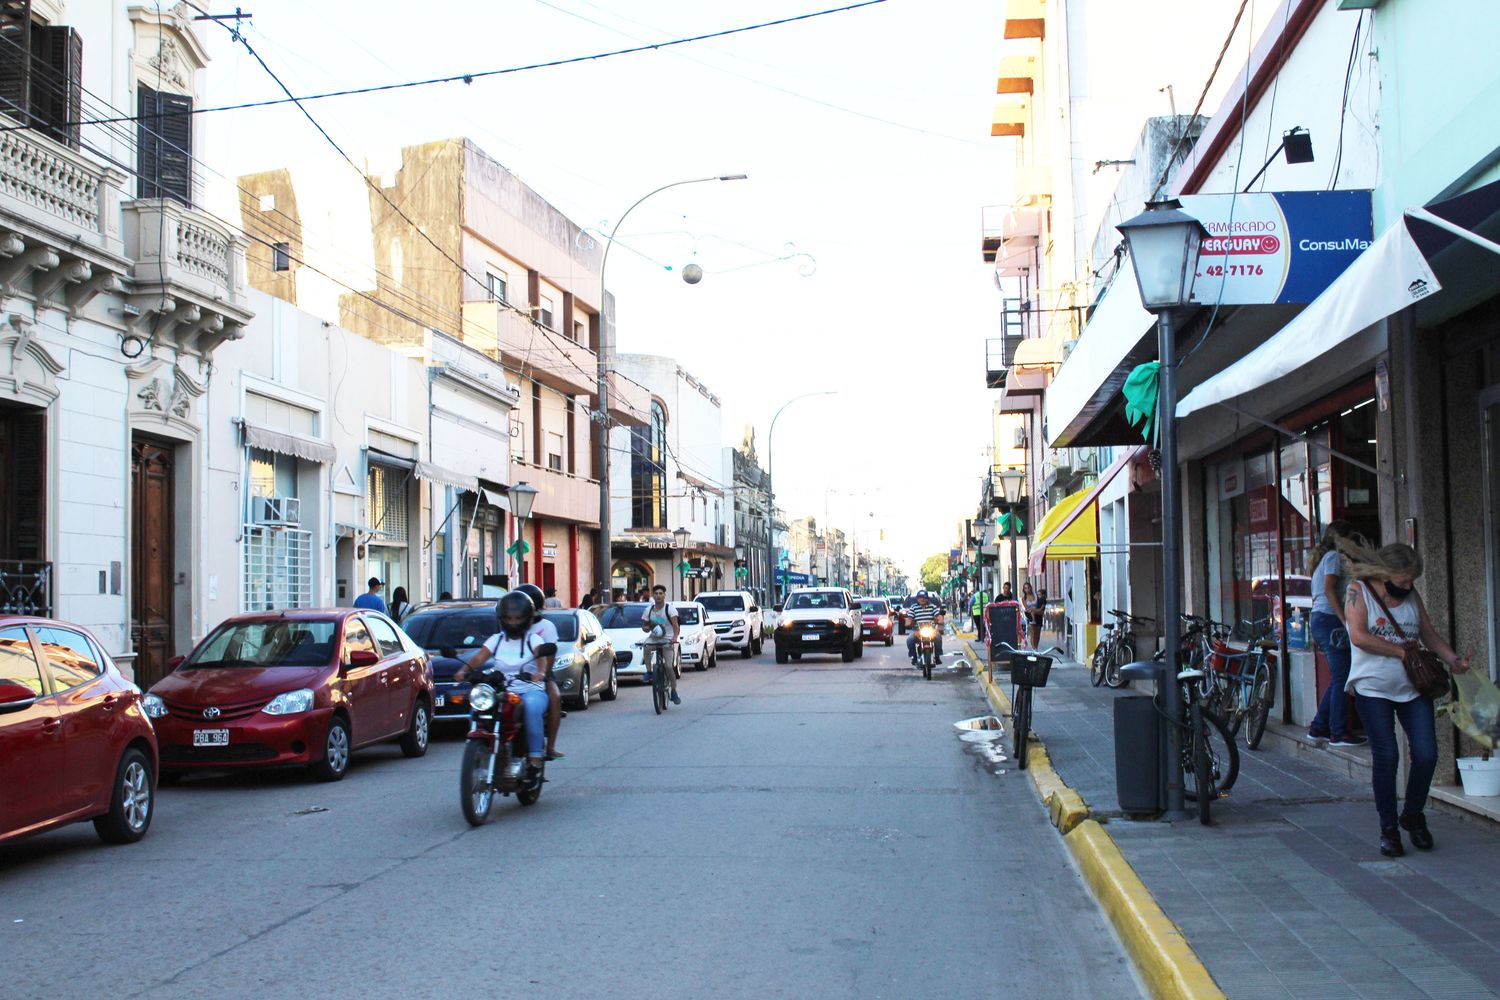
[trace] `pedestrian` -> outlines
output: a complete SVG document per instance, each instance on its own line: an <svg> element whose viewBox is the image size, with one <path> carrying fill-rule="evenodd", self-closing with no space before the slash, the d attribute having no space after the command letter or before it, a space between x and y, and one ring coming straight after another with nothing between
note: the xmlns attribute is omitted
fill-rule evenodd
<svg viewBox="0 0 1500 1000"><path fill-rule="evenodd" d="M558 596L556 586L544 588L544 596L543 609L552 610L563 609L564 605Z"/></svg>
<svg viewBox="0 0 1500 1000"><path fill-rule="evenodd" d="M1023 622L1027 636L1030 637L1030 630L1033 618L1036 598L1035 591L1032 584L1028 579L1022 582L1021 602L1023 610Z"/></svg>
<svg viewBox="0 0 1500 1000"><path fill-rule="evenodd" d="M1036 593L1036 597L1031 614L1030 635L1030 644L1033 649L1039 649L1041 644L1041 634L1044 623L1044 618L1048 596L1046 590L1039 588Z"/></svg>
<svg viewBox="0 0 1500 1000"><path fill-rule="evenodd" d="M368 589L366 593L354 599L353 606L358 608L378 611L382 613L387 613L387 605L379 593L384 584L378 577L372 576L367 582Z"/></svg>
<svg viewBox="0 0 1500 1000"><path fill-rule="evenodd" d="M1418 642L1437 655L1457 673L1467 671L1470 657L1457 655L1433 627L1413 582L1423 571L1422 559L1410 545L1394 543L1373 551L1350 538L1338 538L1337 546L1345 558L1348 583L1344 619L1351 643L1351 666L1347 683L1368 736L1372 761L1372 786L1380 824L1379 853L1393 858L1405 854L1399 830L1406 829L1415 848L1427 850L1435 846L1423 812L1437 760L1433 698L1421 695L1407 676L1403 660L1408 647ZM1395 723L1398 718L1407 737L1409 768L1403 808L1397 815L1396 775L1399 757Z"/></svg>
<svg viewBox="0 0 1500 1000"><path fill-rule="evenodd" d="M976 639L982 640L984 637L983 620L984 610L988 603L988 593L981 587L976 590L970 602L970 612L974 627Z"/></svg>
<svg viewBox="0 0 1500 1000"><path fill-rule="evenodd" d="M399 623L401 619L411 608L407 593L404 587L398 586L393 591L389 609L390 617Z"/></svg>
<svg viewBox="0 0 1500 1000"><path fill-rule="evenodd" d="M1350 670L1351 656L1349 634L1344 622L1344 605L1348 582L1343 573L1337 543L1340 538L1354 538L1354 529L1348 521L1340 519L1331 522L1325 529L1318 544L1311 552L1308 563L1312 600L1310 625L1314 640L1323 653L1330 673L1330 683L1323 693L1307 734L1308 741L1320 746L1326 741L1337 747L1350 747L1365 744L1367 739L1352 735L1348 719L1346 686Z"/></svg>
<svg viewBox="0 0 1500 1000"><path fill-rule="evenodd" d="M596 590L591 589L584 597L578 607L582 609L587 610L599 603Z"/></svg>
<svg viewBox="0 0 1500 1000"><path fill-rule="evenodd" d="M1003 583L1000 600L1010 602L1015 600L1013 589L1011 583L1007 581Z"/></svg>
<svg viewBox="0 0 1500 1000"><path fill-rule="evenodd" d="M612 604L618 605L625 603L625 592L623 588L617 588L612 589Z"/></svg>

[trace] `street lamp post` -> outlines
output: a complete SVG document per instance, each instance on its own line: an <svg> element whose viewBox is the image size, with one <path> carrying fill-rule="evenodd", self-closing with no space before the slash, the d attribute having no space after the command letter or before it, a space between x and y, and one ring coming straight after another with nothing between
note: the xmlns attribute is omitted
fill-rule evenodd
<svg viewBox="0 0 1500 1000"><path fill-rule="evenodd" d="M685 600L685 573L681 566L685 561L685 550L690 538L690 531L684 527L680 527L673 532L673 536L679 557L678 564L674 568L678 583L677 589L678 595L677 600Z"/></svg>
<svg viewBox="0 0 1500 1000"><path fill-rule="evenodd" d="M784 410L797 401L815 396L834 395L836 391L816 391L797 396L783 403L773 416L767 435L766 454L766 467L767 541L766 546L768 569L771 574L767 594L768 603L775 604L778 567L776 558L774 506L774 481L772 475L772 459L774 432L777 420Z"/></svg>
<svg viewBox="0 0 1500 1000"><path fill-rule="evenodd" d="M634 202L616 221L606 240L599 276L600 294L598 302L599 330L596 358L596 392L598 403L598 441L597 445L599 489L599 542L596 546L594 564L595 575L606 595L612 592L612 562L609 430L609 367L613 346L610 336L606 298L605 276L609 254L620 226L635 208L654 195L674 187L713 181L731 181L748 179L743 173L688 179L666 184L651 191ZM695 279L688 280L689 285L702 278L700 268Z"/></svg>
<svg viewBox="0 0 1500 1000"><path fill-rule="evenodd" d="M527 547L525 540L525 525L530 515L538 490L523 481L510 486L508 490L510 509L517 522L517 541L515 549L519 582L526 583L524 555Z"/></svg>
<svg viewBox="0 0 1500 1000"><path fill-rule="evenodd" d="M1173 327L1174 311L1190 305L1202 239L1208 234L1199 220L1182 211L1178 200L1147 202L1146 211L1117 227L1126 240L1144 308L1158 315L1159 365L1157 432L1159 437L1162 520L1162 618L1165 634L1164 708L1168 722L1165 726L1166 820L1173 821L1185 818L1179 727L1175 723L1182 711L1180 688L1176 678L1181 668L1177 631L1181 610L1180 506L1175 425L1177 361Z"/></svg>
<svg viewBox="0 0 1500 1000"><path fill-rule="evenodd" d="M1011 542L1010 580L1013 594L1019 598L1020 593L1017 564L1017 524L1018 516L1016 510L1020 501L1026 478L1024 470L1007 469L998 473L1003 496L1009 508L1009 518L1007 530Z"/></svg>

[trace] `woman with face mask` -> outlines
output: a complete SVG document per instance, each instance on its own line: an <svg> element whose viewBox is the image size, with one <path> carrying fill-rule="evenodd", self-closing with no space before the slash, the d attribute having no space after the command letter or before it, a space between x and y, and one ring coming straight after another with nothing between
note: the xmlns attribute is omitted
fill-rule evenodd
<svg viewBox="0 0 1500 1000"><path fill-rule="evenodd" d="M1421 696L1407 677L1403 661L1407 642L1418 640L1457 672L1468 670L1469 657L1460 657L1434 629L1413 583L1423 570L1421 557L1407 544L1392 544L1373 551L1345 537L1336 542L1347 560L1348 588L1344 615L1352 648L1347 690L1354 695L1357 709L1367 731L1372 759L1372 786L1380 823L1380 853L1391 858L1404 854L1400 830L1406 829L1415 848L1428 851L1435 845L1423 813L1437 758L1433 699ZM1410 767L1403 808L1397 815L1396 775L1399 755L1395 727L1397 718L1406 734L1410 750Z"/></svg>

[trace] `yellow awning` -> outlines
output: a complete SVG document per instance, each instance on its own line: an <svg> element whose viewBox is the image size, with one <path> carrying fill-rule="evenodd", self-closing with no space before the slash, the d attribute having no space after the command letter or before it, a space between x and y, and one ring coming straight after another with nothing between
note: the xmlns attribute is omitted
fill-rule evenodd
<svg viewBox="0 0 1500 1000"><path fill-rule="evenodd" d="M1033 538L1031 549L1033 560L1079 560L1098 556L1097 512L1078 508L1085 504L1097 508L1096 492L1092 488L1081 490L1062 499L1047 512Z"/></svg>

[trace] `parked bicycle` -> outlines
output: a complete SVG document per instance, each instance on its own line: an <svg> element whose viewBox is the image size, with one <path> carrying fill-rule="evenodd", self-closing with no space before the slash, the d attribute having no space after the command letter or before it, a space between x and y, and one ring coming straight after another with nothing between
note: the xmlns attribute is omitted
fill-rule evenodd
<svg viewBox="0 0 1500 1000"><path fill-rule="evenodd" d="M1118 688L1124 683L1119 672L1121 667L1136 660L1135 649L1135 626L1154 626L1156 620L1143 616L1136 616L1117 609L1109 612L1117 621L1103 625L1104 633L1096 647L1090 663L1090 682L1096 688L1102 683L1112 688Z"/></svg>
<svg viewBox="0 0 1500 1000"><path fill-rule="evenodd" d="M1263 634L1242 651L1229 645L1231 631L1227 625L1206 619L1190 619L1188 634L1194 636L1191 658L1184 661L1205 672L1198 689L1206 708L1223 718L1232 737L1242 735L1247 749L1256 750L1262 741L1271 709L1275 702L1276 669L1275 642ZM1259 631L1260 622L1241 621L1241 628L1253 635Z"/></svg>
<svg viewBox="0 0 1500 1000"><path fill-rule="evenodd" d="M1028 765L1028 749L1032 708L1032 689L1046 685L1055 654L1063 654L1063 649L1054 646L1042 651L1023 650L1003 642L994 644L1010 654L1010 661L1013 746L1018 768L1025 769Z"/></svg>

